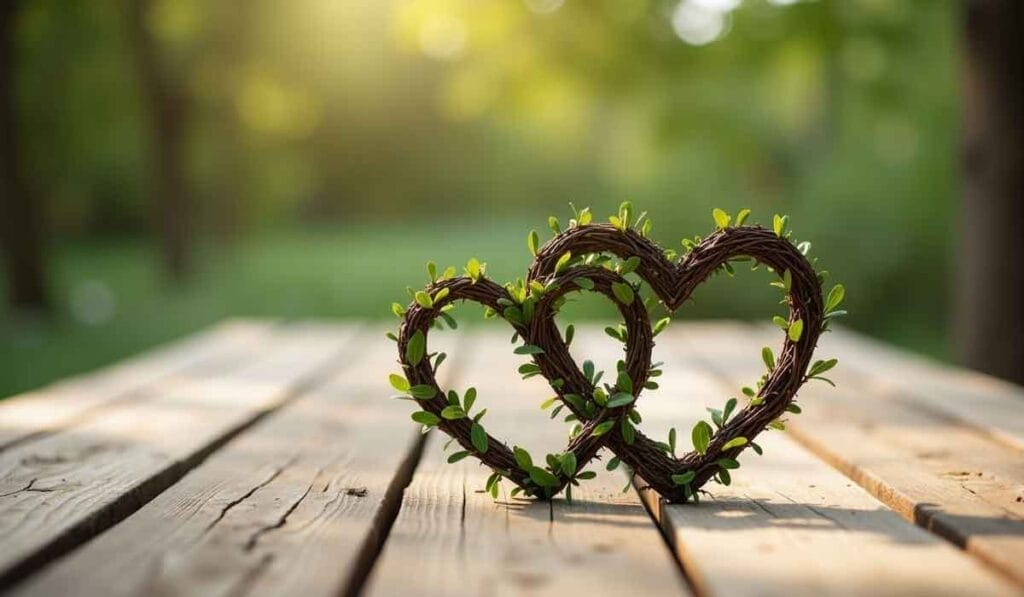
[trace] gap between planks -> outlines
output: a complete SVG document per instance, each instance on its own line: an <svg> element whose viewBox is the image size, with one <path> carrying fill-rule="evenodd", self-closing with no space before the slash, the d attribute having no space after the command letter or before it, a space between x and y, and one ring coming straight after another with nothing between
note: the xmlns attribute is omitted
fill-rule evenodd
<svg viewBox="0 0 1024 597"><path fill-rule="evenodd" d="M124 519L163 491L235 436L323 380L324 376L343 362L352 349L353 327L288 325L278 329L259 346L261 351L248 362L219 365L192 378L181 374L145 390L145 396L112 404L101 414L0 454L0 548L0 589L10 587L38 569Z"/></svg>

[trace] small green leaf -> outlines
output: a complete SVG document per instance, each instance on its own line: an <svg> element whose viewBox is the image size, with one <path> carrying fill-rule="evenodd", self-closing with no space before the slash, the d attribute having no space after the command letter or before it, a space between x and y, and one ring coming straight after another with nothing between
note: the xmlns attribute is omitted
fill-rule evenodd
<svg viewBox="0 0 1024 597"><path fill-rule="evenodd" d="M575 475L577 468L577 458L573 452L568 452L562 456L560 464L561 464L561 469L568 477L572 477Z"/></svg>
<svg viewBox="0 0 1024 597"><path fill-rule="evenodd" d="M838 359L830 359L826 360L818 360L813 363L808 373L809 378L828 371L835 367L838 362Z"/></svg>
<svg viewBox="0 0 1024 597"><path fill-rule="evenodd" d="M405 310L403 306L399 303L393 302L391 306L392 311L396 316L400 318L404 316Z"/></svg>
<svg viewBox="0 0 1024 597"><path fill-rule="evenodd" d="M668 436L670 452L673 456L675 455L677 443L677 433L674 427L670 429Z"/></svg>
<svg viewBox="0 0 1024 597"><path fill-rule="evenodd" d="M425 353L425 336L421 330L416 330L409 339L406 348L405 354L406 360L410 366L415 366L419 364L423 358Z"/></svg>
<svg viewBox="0 0 1024 597"><path fill-rule="evenodd" d="M589 278L583 277L574 279L574 284L575 284L582 289L587 290L593 290L594 286L594 282Z"/></svg>
<svg viewBox="0 0 1024 597"><path fill-rule="evenodd" d="M631 305L635 297L634 291L631 285L627 283L615 282L612 285L612 290L614 295L618 301L626 305Z"/></svg>
<svg viewBox="0 0 1024 597"><path fill-rule="evenodd" d="M559 396L554 396L546 400L541 403L540 407L542 410L546 410L556 403L559 399Z"/></svg>
<svg viewBox="0 0 1024 597"><path fill-rule="evenodd" d="M514 456L517 464L521 469L527 470L533 466L532 459L529 453L525 449L515 446L513 450Z"/></svg>
<svg viewBox="0 0 1024 597"><path fill-rule="evenodd" d="M788 335L789 339L794 342L799 342L802 335L803 329L803 319L798 319L789 326Z"/></svg>
<svg viewBox="0 0 1024 597"><path fill-rule="evenodd" d="M411 415L412 420L427 426L434 426L438 424L441 419L431 412L425 411L418 411Z"/></svg>
<svg viewBox="0 0 1024 597"><path fill-rule="evenodd" d="M455 463L465 458L470 455L470 451L460 451L450 455L447 460L448 463L451 464Z"/></svg>
<svg viewBox="0 0 1024 597"><path fill-rule="evenodd" d="M520 346L514 349L514 353L520 355L526 355L543 354L545 351L541 347L530 344Z"/></svg>
<svg viewBox="0 0 1024 597"><path fill-rule="evenodd" d="M442 410L441 415L444 419L451 420L456 420L464 418L467 416L465 412L461 406L451 405L446 407Z"/></svg>
<svg viewBox="0 0 1024 597"><path fill-rule="evenodd" d="M481 425L474 423L471 427L471 441L473 445L479 453L483 454L488 451L488 437L485 430Z"/></svg>
<svg viewBox="0 0 1024 597"><path fill-rule="evenodd" d="M662 332L668 326L671 321L671 317L664 317L658 321L655 325L653 329L653 333L655 336Z"/></svg>
<svg viewBox="0 0 1024 597"><path fill-rule="evenodd" d="M636 435L636 430L628 418L623 418L620 425L623 438L628 445L632 445L635 441Z"/></svg>
<svg viewBox="0 0 1024 597"><path fill-rule="evenodd" d="M836 284L830 291L826 300L825 309L826 313L833 311L837 307L841 304L845 296L845 287L841 284Z"/></svg>
<svg viewBox="0 0 1024 597"><path fill-rule="evenodd" d="M775 362L774 355L770 347L766 346L762 348L762 359L766 366L769 371L774 370Z"/></svg>
<svg viewBox="0 0 1024 597"><path fill-rule="evenodd" d="M542 487L555 487L559 485L559 481L558 478L546 470L539 467L533 466L528 469L529 476L533 482Z"/></svg>
<svg viewBox="0 0 1024 597"><path fill-rule="evenodd" d="M715 208L713 211L713 218L717 227L721 229L729 228L728 227L731 221L731 217L723 210L719 208Z"/></svg>
<svg viewBox="0 0 1024 597"><path fill-rule="evenodd" d="M428 293L424 291L417 291L415 294L415 301L420 305L425 308L432 308L433 304L433 301Z"/></svg>
<svg viewBox="0 0 1024 597"><path fill-rule="evenodd" d="M782 216L775 214L773 218L773 231L777 236L782 237L784 232L786 221L786 216Z"/></svg>
<svg viewBox="0 0 1024 597"><path fill-rule="evenodd" d="M700 421L693 427L691 435L692 441L695 451L702 455L706 453L710 440L713 431L710 425L705 421Z"/></svg>
<svg viewBox="0 0 1024 597"><path fill-rule="evenodd" d="M723 469L719 469L718 474L719 479L722 485L727 486L731 484L731 474L726 469L722 468Z"/></svg>
<svg viewBox="0 0 1024 597"><path fill-rule="evenodd" d="M570 345L574 337L575 330L574 325L570 324L566 327L565 333L564 342L566 346Z"/></svg>
<svg viewBox="0 0 1024 597"><path fill-rule="evenodd" d="M615 420L610 420L601 423L595 427L593 433L593 437L598 437L603 435L609 431L613 428L615 424Z"/></svg>
<svg viewBox="0 0 1024 597"><path fill-rule="evenodd" d="M779 327L783 330L788 330L789 326L788 321L784 318L777 315L772 318L773 323Z"/></svg>
<svg viewBox="0 0 1024 597"><path fill-rule="evenodd" d="M475 283L483 274L487 265L482 263L475 257L469 260L465 268L465 271L468 277Z"/></svg>
<svg viewBox="0 0 1024 597"><path fill-rule="evenodd" d="M621 462L620 458L616 456L611 458L608 462L606 466L606 470L611 471L615 470L619 466Z"/></svg>
<svg viewBox="0 0 1024 597"><path fill-rule="evenodd" d="M616 383L616 387L625 392L629 393L633 393L634 386L632 380L626 371L620 371L617 377Z"/></svg>
<svg viewBox="0 0 1024 597"><path fill-rule="evenodd" d="M694 480L696 476L696 472L691 470L681 474L675 474L671 475L672 482L676 485L686 485L690 483Z"/></svg>
<svg viewBox="0 0 1024 597"><path fill-rule="evenodd" d="M558 218L554 216L549 216L548 221L549 228L551 229L554 234L560 234L561 230L560 224Z"/></svg>
<svg viewBox="0 0 1024 597"><path fill-rule="evenodd" d="M640 263L640 256L632 256L620 264L619 269L619 274L624 276L636 270Z"/></svg>
<svg viewBox="0 0 1024 597"><path fill-rule="evenodd" d="M535 230L531 230L529 234L527 239L528 247L532 255L536 256L538 251L539 245L539 236Z"/></svg>
<svg viewBox="0 0 1024 597"><path fill-rule="evenodd" d="M724 469L729 469L731 470L738 469L740 466L739 462L734 459L728 458L722 458L717 461L718 466Z"/></svg>
<svg viewBox="0 0 1024 597"><path fill-rule="evenodd" d="M450 288L445 287L440 289L433 295L432 300L432 304L436 305L450 294Z"/></svg>
<svg viewBox="0 0 1024 597"><path fill-rule="evenodd" d="M408 391L411 396L418 399L432 399L437 393L435 386L425 384L421 384L410 387Z"/></svg>
<svg viewBox="0 0 1024 597"><path fill-rule="evenodd" d="M564 270L572 259L572 255L570 251L566 251L557 261L554 269L554 273L557 274Z"/></svg>
<svg viewBox="0 0 1024 597"><path fill-rule="evenodd" d="M632 394L621 392L611 396L606 405L607 408L617 408L631 403L636 399Z"/></svg>
<svg viewBox="0 0 1024 597"><path fill-rule="evenodd" d="M396 374L390 374L389 377L390 384L397 390L401 392L406 392L410 389L410 385L404 376Z"/></svg>
<svg viewBox="0 0 1024 597"><path fill-rule="evenodd" d="M735 222L735 226L738 227L742 226L749 215L750 215L751 211L750 209L744 208L739 211L736 217Z"/></svg>
<svg viewBox="0 0 1024 597"><path fill-rule="evenodd" d="M736 437L726 442L722 447L722 452L727 450L745 445L749 441L744 437Z"/></svg>
<svg viewBox="0 0 1024 597"><path fill-rule="evenodd" d="M466 390L465 395L463 401L464 409L467 413L471 412L472 407L475 403L477 396L477 391L475 387L471 387Z"/></svg>

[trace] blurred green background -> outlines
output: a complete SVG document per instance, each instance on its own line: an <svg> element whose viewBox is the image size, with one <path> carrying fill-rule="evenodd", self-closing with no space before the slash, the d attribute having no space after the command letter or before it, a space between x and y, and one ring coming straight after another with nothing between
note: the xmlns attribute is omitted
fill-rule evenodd
<svg viewBox="0 0 1024 597"><path fill-rule="evenodd" d="M0 397L113 361L230 316L382 318L381 332L393 324L389 303L406 300L404 287L425 283L424 261L462 266L471 255L489 263L489 274L502 281L524 273L530 257L524 240L530 228L547 233L547 215L569 216L568 202L590 206L602 221L625 198L654 217L653 238L678 249L680 238L712 231L711 208L753 209L752 220L769 224L773 213L789 213L796 238L813 242L812 254L847 287L848 325L940 358L947 357L957 171L959 10L948 1L618 0L404 0L400 1L40 0L20 2L3 17L12 50L4 75L16 117L18 166L41 225L45 296L31 308L5 307L0 332ZM715 280L681 316L771 318L775 296L760 277L740 274L736 280Z"/></svg>

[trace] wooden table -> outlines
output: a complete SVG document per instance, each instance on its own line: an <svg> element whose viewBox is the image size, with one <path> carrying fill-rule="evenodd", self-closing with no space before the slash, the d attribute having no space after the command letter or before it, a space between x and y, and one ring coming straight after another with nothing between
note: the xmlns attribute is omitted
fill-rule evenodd
<svg viewBox="0 0 1024 597"><path fill-rule="evenodd" d="M846 331L825 335L817 355L841 359L834 376L838 389L812 383L799 394L805 413L792 419L788 431L763 434L764 457L747 452L731 487L709 486L713 496L696 505L667 505L596 463L598 478L583 484L573 505L490 498L479 491L489 473L470 459L448 466L438 434L421 435L409 418L410 403L394 400L385 376L397 369L393 344L382 337L382 324L232 321L116 366L0 403L0 586L7 593L31 595L213 594L334 595L516 594L611 595L709 594L1024 594L1024 390L989 378L927 361ZM683 438L706 406L717 406L760 375L760 346L779 343L778 332L737 322L675 323L657 339L656 356L667 363L661 389L640 398L645 431L662 438L674 424ZM478 388L494 432L541 453L560 449L567 429L537 409L550 392L540 380L519 381L506 329L482 326L431 341L449 353L442 383ZM579 331L573 352L610 369L622 348L595 327Z"/></svg>

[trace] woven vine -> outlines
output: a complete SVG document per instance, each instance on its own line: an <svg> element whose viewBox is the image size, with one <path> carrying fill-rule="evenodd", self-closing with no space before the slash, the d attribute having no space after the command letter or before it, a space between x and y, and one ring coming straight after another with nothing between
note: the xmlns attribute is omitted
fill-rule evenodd
<svg viewBox="0 0 1024 597"><path fill-rule="evenodd" d="M450 463L472 455L493 471L484 488L496 497L502 478L517 485L511 492L549 499L564 489L571 500L571 487L595 475L586 467L604 447L615 453L606 466L610 470L622 463L664 497L673 501L699 500L699 490L710 480L729 485L740 454L749 447L761 454L754 440L764 429L784 429L784 415L801 411L794 403L798 389L809 379L829 380L821 375L836 365L835 359L811 361L818 338L835 316L846 291L836 284L825 299L821 289L826 272L818 273L806 255L810 243L793 244L785 217L774 216L772 229L744 224L750 210L742 210L735 219L719 209L714 211L716 230L706 238L684 239L682 255L662 248L648 238L651 222L645 214L633 220L631 204L625 202L607 224L593 224L589 209L578 210L563 232L555 218L548 221L556 235L541 247L536 232L529 233L528 244L535 257L526 278L501 286L485 277L485 265L471 258L462 277L451 266L439 275L433 263L427 264L431 282L423 291L410 291L413 301L406 307L392 305L402 322L396 339L404 375L391 375L392 385L421 407L412 417L426 429L437 427L463 448L449 456ZM732 275L735 263L745 261L775 272L790 313L773 319L785 332L778 356L767 346L761 352L767 371L754 386L741 389L748 403L737 412L738 398L730 398L721 410L711 409L711 422L699 421L690 432L693 450L677 458L677 436L673 428L666 443L649 438L638 429L642 419L636 405L644 389L655 390L661 370L651 364L655 336L669 324L670 316L653 323L643 296L646 286L668 314L680 309L704 280L722 272ZM544 375L556 394L542 406L553 409L552 419L566 410L565 420L574 424L565 450L538 462L522 447L511 448L487 433L482 420L487 410L474 411L476 392L471 388L463 394L439 387L435 375L445 355L428 351L427 340L431 328L456 325L449 312L458 300L484 305L486 316L500 316L514 328L515 352L532 359L518 370L525 377ZM574 327L558 328L555 318L570 292L598 292L614 302L624 322L607 332L624 344L624 356L607 380L587 361L581 369L568 351Z"/></svg>

